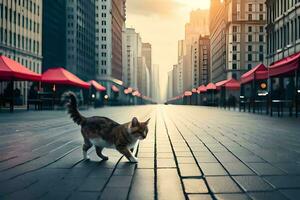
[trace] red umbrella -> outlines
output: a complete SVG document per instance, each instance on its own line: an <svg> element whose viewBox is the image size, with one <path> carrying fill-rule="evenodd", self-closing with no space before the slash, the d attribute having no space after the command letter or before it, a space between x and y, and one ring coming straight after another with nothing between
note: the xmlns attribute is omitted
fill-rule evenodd
<svg viewBox="0 0 300 200"><path fill-rule="evenodd" d="M45 72L42 75L42 82L47 83L58 84L65 85L69 85L83 88L88 89L90 88L90 84L80 79L76 76L70 72L63 68L52 68L50 69L49 69Z"/></svg>
<svg viewBox="0 0 300 200"><path fill-rule="evenodd" d="M114 93L115 92L119 92L119 90L115 85L111 85L113 86L111 87Z"/></svg>
<svg viewBox="0 0 300 200"><path fill-rule="evenodd" d="M201 93L203 93L207 91L207 89L205 85L202 85L198 87L198 91Z"/></svg>
<svg viewBox="0 0 300 200"><path fill-rule="evenodd" d="M41 79L41 75L34 72L30 70L24 66L17 62L9 58L2 55L1 57L0 55L0 79L8 81L8 80L35 81L40 81Z"/></svg>
<svg viewBox="0 0 300 200"><path fill-rule="evenodd" d="M206 86L207 90L216 90L217 89L215 84L211 83L210 83Z"/></svg>
<svg viewBox="0 0 300 200"><path fill-rule="evenodd" d="M106 91L106 88L94 80L90 80L92 81L89 81L89 85L90 83L94 88L95 86L95 89L101 92L104 91Z"/></svg>

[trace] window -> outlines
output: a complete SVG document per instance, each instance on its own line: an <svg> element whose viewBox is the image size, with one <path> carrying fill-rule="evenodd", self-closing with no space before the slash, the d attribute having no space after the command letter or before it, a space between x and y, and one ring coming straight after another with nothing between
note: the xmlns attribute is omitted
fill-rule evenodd
<svg viewBox="0 0 300 200"><path fill-rule="evenodd" d="M260 14L259 17L260 22L261 21L264 20L263 14Z"/></svg>
<svg viewBox="0 0 300 200"><path fill-rule="evenodd" d="M263 45L260 45L259 47L259 51L262 52L263 52L264 48L263 49Z"/></svg>
<svg viewBox="0 0 300 200"><path fill-rule="evenodd" d="M252 35L248 35L248 42L252 42Z"/></svg>
<svg viewBox="0 0 300 200"><path fill-rule="evenodd" d="M248 70L251 70L252 69L252 65L250 64L248 64Z"/></svg>
<svg viewBox="0 0 300 200"><path fill-rule="evenodd" d="M233 26L233 32L236 33L237 31L237 26Z"/></svg>
<svg viewBox="0 0 300 200"><path fill-rule="evenodd" d="M252 14L248 14L248 20L251 21L252 19Z"/></svg>
<svg viewBox="0 0 300 200"><path fill-rule="evenodd" d="M248 47L248 51L252 51L252 46L250 44Z"/></svg>
<svg viewBox="0 0 300 200"><path fill-rule="evenodd" d="M248 32L252 32L252 26L248 26Z"/></svg>
<svg viewBox="0 0 300 200"><path fill-rule="evenodd" d="M264 58L263 54L259 54L259 61L262 62L263 62Z"/></svg>
<svg viewBox="0 0 300 200"><path fill-rule="evenodd" d="M248 4L248 11L250 12L254 11L252 9L252 4Z"/></svg>
<svg viewBox="0 0 300 200"><path fill-rule="evenodd" d="M259 26L260 32L264 32L264 26L260 26L260 28Z"/></svg>
<svg viewBox="0 0 300 200"><path fill-rule="evenodd" d="M232 39L234 43L235 42L237 41L237 35L233 35L232 37L234 38Z"/></svg>
<svg viewBox="0 0 300 200"><path fill-rule="evenodd" d="M263 42L264 40L264 39L263 35L259 35L259 42Z"/></svg>
<svg viewBox="0 0 300 200"><path fill-rule="evenodd" d="M248 54L248 61L252 61L252 54Z"/></svg>
<svg viewBox="0 0 300 200"><path fill-rule="evenodd" d="M238 55L234 54L233 53L232 58L235 62L237 60L237 56Z"/></svg>
<svg viewBox="0 0 300 200"><path fill-rule="evenodd" d="M235 45L232 46L233 51L237 51L237 46Z"/></svg>
<svg viewBox="0 0 300 200"><path fill-rule="evenodd" d="M232 69L236 70L237 68L237 64L235 63L232 64Z"/></svg>
<svg viewBox="0 0 300 200"><path fill-rule="evenodd" d="M263 12L264 8L263 10L263 4L259 4L259 11L262 12Z"/></svg>

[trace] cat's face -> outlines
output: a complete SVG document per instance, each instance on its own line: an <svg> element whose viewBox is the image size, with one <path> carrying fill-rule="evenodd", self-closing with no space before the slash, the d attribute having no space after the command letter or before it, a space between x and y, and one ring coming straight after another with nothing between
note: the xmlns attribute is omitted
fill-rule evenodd
<svg viewBox="0 0 300 200"><path fill-rule="evenodd" d="M131 122L130 125L130 132L133 136L134 137L137 139L142 140L146 138L148 133L148 124L150 120L150 117L147 121L143 122L140 122L134 117Z"/></svg>

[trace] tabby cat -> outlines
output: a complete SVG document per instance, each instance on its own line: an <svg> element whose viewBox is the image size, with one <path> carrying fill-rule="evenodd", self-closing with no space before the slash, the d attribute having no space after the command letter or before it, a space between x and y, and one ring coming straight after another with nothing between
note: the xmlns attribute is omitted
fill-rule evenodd
<svg viewBox="0 0 300 200"><path fill-rule="evenodd" d="M102 154L102 150L105 148L112 148L117 150L127 158L130 162L137 163L138 161L136 157L132 153L133 149L135 145L138 140L142 140L146 138L148 131L148 126L149 119L145 122L139 122L135 116L130 123L120 124L108 118L95 116L93 117L85 117L80 114L77 108L77 103L76 98L74 94L70 92L68 95L70 100L67 105L68 112L75 123L81 126L81 131L84 141L83 148L83 155L84 159L89 159L87 155L87 151L94 145L96 150L97 155L104 160L108 160L108 157Z"/></svg>

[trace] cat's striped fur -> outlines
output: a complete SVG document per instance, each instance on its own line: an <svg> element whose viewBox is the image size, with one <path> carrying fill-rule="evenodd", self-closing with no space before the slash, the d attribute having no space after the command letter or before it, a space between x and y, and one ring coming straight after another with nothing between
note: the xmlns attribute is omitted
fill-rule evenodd
<svg viewBox="0 0 300 200"><path fill-rule="evenodd" d="M68 95L70 99L68 105L67 103L68 112L75 123L81 126L81 132L84 140L83 149L83 153L84 159L87 159L87 151L93 146L95 146L97 155L104 160L106 160L109 158L105 156L102 153L103 148L114 148L124 155L130 162L137 162L137 158L132 154L132 150L134 146L138 140L142 140L146 138L148 131L148 126L149 119L145 122L140 122L134 117L132 121L124 124L120 124L108 118L95 116L93 117L85 117L81 115L77 108L77 103L76 98L74 94L70 92Z"/></svg>

